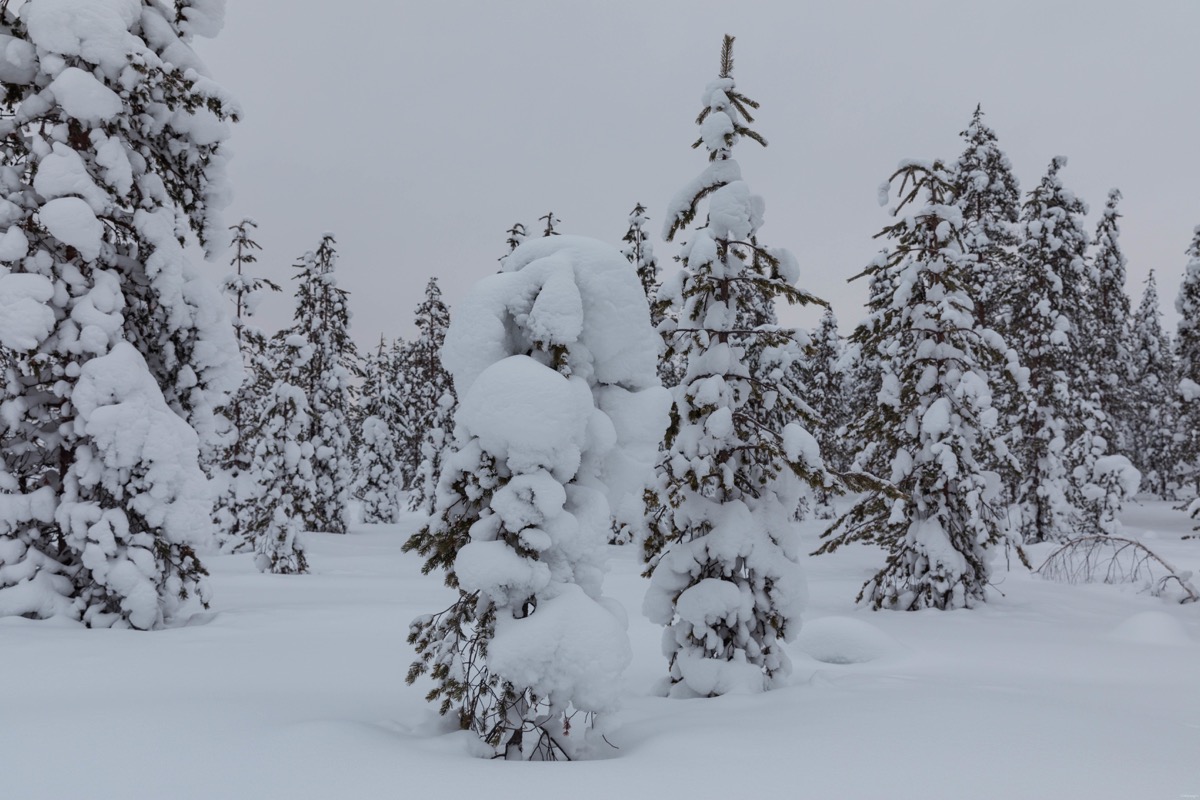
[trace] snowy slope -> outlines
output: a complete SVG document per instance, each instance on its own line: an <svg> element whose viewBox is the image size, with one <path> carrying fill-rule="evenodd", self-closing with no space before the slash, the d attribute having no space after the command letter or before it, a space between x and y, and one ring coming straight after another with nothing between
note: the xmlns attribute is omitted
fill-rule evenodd
<svg viewBox="0 0 1200 800"><path fill-rule="evenodd" d="M796 669L791 686L761 695L673 701L650 694L666 669L659 650L660 629L637 614L645 587L633 548L614 549L606 590L629 609L634 660L625 677L623 727L609 738L619 747L602 760L571 764L515 764L470 758L471 736L454 731L423 702L424 688L402 683L412 653L404 641L408 620L452 596L434 577L421 577L418 558L399 552L412 518L405 525L360 527L347 536L308 535L312 576L261 576L247 555L211 557L213 610L188 626L154 633L98 630L7 617L0 625L0 798L404 798L429 790L444 796L676 797L733 798L766 791L813 798L1175 798L1200 794L1200 605L1178 606L1122 586L1059 586L1018 571L1000 574L1003 595L972 611L868 612L852 606L857 587L879 566L880 554L862 546L806 562L812 595L804 629L790 650ZM1162 502L1127 511L1128 533L1147 542L1179 568L1200 570L1200 540L1180 541L1191 521ZM815 545L819 522L805 527L806 544Z"/></svg>

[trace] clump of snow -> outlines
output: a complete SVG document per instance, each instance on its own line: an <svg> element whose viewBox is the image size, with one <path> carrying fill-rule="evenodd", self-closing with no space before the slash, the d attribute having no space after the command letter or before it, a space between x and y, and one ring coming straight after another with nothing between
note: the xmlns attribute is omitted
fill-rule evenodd
<svg viewBox="0 0 1200 800"><path fill-rule="evenodd" d="M60 197L49 201L41 207L39 214L41 221L52 235L64 243L76 247L83 258L88 261L95 260L100 255L103 226L85 200L75 197Z"/></svg>
<svg viewBox="0 0 1200 800"><path fill-rule="evenodd" d="M31 38L38 48L63 56L77 56L90 63L100 65L107 73L116 74L125 65L127 56L132 49L129 28L141 15L143 3L138 0L39 0L22 7L21 12Z"/></svg>
<svg viewBox="0 0 1200 800"><path fill-rule="evenodd" d="M76 67L68 67L58 74L48 88L65 112L70 116L78 120L89 123L97 123L109 120L121 113L123 104L119 96L113 91L99 82L92 74Z"/></svg>
<svg viewBox="0 0 1200 800"><path fill-rule="evenodd" d="M602 712L614 710L618 704L621 682L613 679L624 672L632 657L627 633L619 618L589 596L577 585L563 583L557 595L540 601L535 613L520 619L498 618L495 637L489 647L490 666L518 685L533 687L556 708L565 708L568 703L583 711Z"/></svg>
<svg viewBox="0 0 1200 800"><path fill-rule="evenodd" d="M14 351L33 350L52 330L55 323L54 311L46 304L53 294L53 287L48 278L40 275L20 273L14 274L0 273L0 346Z"/></svg>
<svg viewBox="0 0 1200 800"><path fill-rule="evenodd" d="M214 37L223 29L225 10L225 0L188 0L182 11L183 22L179 25L186 36L198 36L208 38Z"/></svg>
<svg viewBox="0 0 1200 800"><path fill-rule="evenodd" d="M495 363L482 372L462 399L457 420L470 435L477 436L486 451L504 460L513 472L529 472L541 469L548 470L561 480L568 480L578 470L588 418L592 410L591 395L585 383L571 380L523 355L515 355Z"/></svg>

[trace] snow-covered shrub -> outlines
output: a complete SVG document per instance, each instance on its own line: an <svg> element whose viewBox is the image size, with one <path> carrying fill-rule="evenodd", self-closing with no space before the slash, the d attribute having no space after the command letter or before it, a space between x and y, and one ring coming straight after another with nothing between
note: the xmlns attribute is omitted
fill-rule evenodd
<svg viewBox="0 0 1200 800"><path fill-rule="evenodd" d="M1181 603L1200 602L1200 592L1192 580L1192 571L1178 570L1142 543L1124 537L1105 534L1082 536L1068 540L1055 550L1035 572L1047 579L1071 584L1084 583L1120 584L1125 583L1139 584L1153 596L1172 596L1172 592L1180 592L1174 597Z"/></svg>
<svg viewBox="0 0 1200 800"><path fill-rule="evenodd" d="M447 611L415 619L409 637L420 655L407 675L410 682L428 672L436 683L428 698L441 701L441 713L455 710L463 727L475 731L496 753L512 759L583 755L590 737L575 715L602 715L615 708L621 673L630 658L622 611L602 594L603 557L614 505L644 480L666 421L667 392L658 386L656 339L636 273L616 250L593 240L569 235L526 241L503 261L503 272L484 279L461 301L441 351L460 401L453 441L444 454L433 519L405 545L427 557L424 570L440 569L460 597Z"/></svg>

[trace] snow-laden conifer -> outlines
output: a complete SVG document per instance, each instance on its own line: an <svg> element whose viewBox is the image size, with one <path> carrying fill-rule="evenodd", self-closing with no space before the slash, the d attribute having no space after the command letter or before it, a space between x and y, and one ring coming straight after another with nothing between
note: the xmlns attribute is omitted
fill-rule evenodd
<svg viewBox="0 0 1200 800"><path fill-rule="evenodd" d="M968 608L986 599L989 570L987 549L1001 542L1004 535L994 484L979 466L978 454L991 445L990 433L995 423L988 377L990 363L1003 363L1011 376L1017 373L1015 358L997 334L979 326L966 286L975 270L976 252L963 241L969 235L954 194L954 176L941 163L905 163L890 178L899 199L891 214L897 219L880 233L894 244L862 273L888 276L882 283L895 287L892 299L857 335L872 337L863 343L883 355L881 384L876 407L861 425L890 461L887 479L901 496L879 489L868 492L824 534L828 540L817 552L830 552L849 542L864 541L882 545L888 551L887 564L865 584L858 598L876 609Z"/></svg>
<svg viewBox="0 0 1200 800"><path fill-rule="evenodd" d="M381 335L377 350L364 361L362 369L363 377L359 415L361 419L360 444L357 450L357 468L351 494L362 503L362 521L370 524L395 522L399 508L399 487L395 432L401 429L399 390L392 367L391 353Z"/></svg>
<svg viewBox="0 0 1200 800"><path fill-rule="evenodd" d="M644 550L651 582L643 607L650 620L666 626L663 643L674 695L712 696L735 691L762 691L788 674L791 666L783 645L797 633L807 589L799 562L800 548L792 516L804 491L831 481L811 432L812 410L791 390L795 364L808 335L773 324L775 298L802 304L816 299L795 286L799 270L790 252L759 245L756 235L763 219L764 201L751 193L731 152L743 136L765 145L763 138L748 127L757 104L738 91L732 75L732 37L724 37L719 77L705 88L697 147L705 147L710 165L674 197L666 217L663 234L669 241L700 219L680 251L681 272L663 286L675 309L669 349L682 355L686 374L675 392L674 409L655 488L651 490Z"/></svg>
<svg viewBox="0 0 1200 800"><path fill-rule="evenodd" d="M337 258L334 236L326 233L315 251L309 251L294 266L298 269L294 323L285 336L299 335L311 349L310 354L292 369L297 372L289 382L303 391L307 399L310 424L305 439L313 448L313 501L302 520L304 530L344 533L346 509L354 473L354 456L351 446L350 418L354 404L351 381L357 369L356 347L349 333L350 314L347 304L347 292L337 286L335 271Z"/></svg>
<svg viewBox="0 0 1200 800"><path fill-rule="evenodd" d="M105 0L30 0L19 5L0 4L5 93L0 132L0 190L6 210L0 223L0 343L11 352L0 401L0 614L41 618L61 614L92 624L155 627L173 616L188 597L204 596L203 571L193 549L210 541L211 494L197 465L201 452L210 455L220 423L216 411L240 382L240 370L233 335L216 289L190 264L184 246L190 236L211 256L223 235L218 212L227 199L224 142L237 105L213 82L187 42L192 36L216 33L220 14L202 14L198 3L176 8Z"/></svg>
<svg viewBox="0 0 1200 800"><path fill-rule="evenodd" d="M650 219L644 206L638 203L630 213L628 220L628 228L622 239L625 244L621 249L622 254L635 267L650 308L651 323L656 329L662 320L663 312L661 307L656 308L661 272L646 225Z"/></svg>
<svg viewBox="0 0 1200 800"><path fill-rule="evenodd" d="M256 251L262 249L252 237L256 223L247 217L232 227L231 264L236 271L225 279L222 289L234 306L233 323L244 370L242 384L222 411L230 426L227 440L220 450L217 466L219 491L214 518L217 524L218 537L224 550L237 552L253 545L253 536L248 524L254 507L251 468L254 445L251 434L263 396L275 378L268 336L250 321L264 292L282 290L275 282L252 275L248 270L257 262Z"/></svg>
<svg viewBox="0 0 1200 800"><path fill-rule="evenodd" d="M615 706L630 653L622 616L601 593L604 551L613 509L645 481L666 421L667 394L656 380L657 343L636 273L614 248L576 236L555 236L527 241L503 261L503 272L483 279L462 301L446 336L442 355L460 400L453 441L443 460L433 519L404 546L426 557L424 571L441 570L458 599L445 611L415 619L408 638L419 654L408 675L410 683L427 673L435 683L428 696L500 755L514 759L583 755L604 730L602 717Z"/></svg>
<svg viewBox="0 0 1200 800"><path fill-rule="evenodd" d="M837 320L832 309L826 309L811 337L811 344L797 367L800 373L799 383L808 389L812 407L820 424L814 433L825 461L836 471L843 472L849 468L850 455L845 451L844 428L850 420L850 409L847 404L845 343L839 333ZM829 496L822 496L822 500L828 503Z"/></svg>
<svg viewBox="0 0 1200 800"><path fill-rule="evenodd" d="M1085 331L1081 348L1091 362L1090 367L1097 385L1100 407L1107 419L1113 448L1125 445L1120 434L1127 429L1131 411L1132 368L1130 352L1130 301L1125 291L1126 260L1119 243L1119 214L1116 209L1122 194L1116 189L1111 189L1093 240L1092 274L1095 281L1094 319L1090 331Z"/></svg>
<svg viewBox="0 0 1200 800"><path fill-rule="evenodd" d="M1083 204L1064 188L1058 174L1066 159L1056 156L1038 186L1030 192L1023 206L1020 261L1021 289L1013 302L1013 318L1021 323L1012 327L1008 344L1016 350L1021 364L1029 370L1027 395L1022 404L1019 437L1014 445L1021 476L1015 499L1019 507L1019 529L1025 542L1062 540L1071 536L1077 528L1079 495L1071 476L1078 467L1086 479L1097 454L1092 435L1097 423L1086 360L1071 345L1080 335L1073 318L1091 318L1092 284L1085 259L1086 235L1082 227Z"/></svg>
<svg viewBox="0 0 1200 800"><path fill-rule="evenodd" d="M649 217L644 206L638 203L629 215L627 230L622 240L625 244L622 248L622 254L635 266L650 308L651 323L657 331L662 329L662 324L668 313L669 303L659 298L661 283L661 268L654 253L653 245L646 227ZM677 385L681 376L681 367L678 358L667 358L664 344L664 354L660 359L659 374L663 385L669 387Z"/></svg>
<svg viewBox="0 0 1200 800"><path fill-rule="evenodd" d="M1175 305L1179 318L1177 326L1176 349L1180 397L1182 402L1180 453L1184 473L1194 480L1200 497L1200 226L1196 226L1186 254L1188 259Z"/></svg>
<svg viewBox="0 0 1200 800"><path fill-rule="evenodd" d="M982 326L999 331L1008 319L1012 295L1017 286L1017 271L1013 269L1020 207L1020 189L1008 158L999 147L996 134L983 120L982 107L977 105L967 129L960 133L967 146L953 167L955 195L962 210L964 230L969 231L968 246L979 251L972 272L966 276L977 319Z"/></svg>
<svg viewBox="0 0 1200 800"><path fill-rule="evenodd" d="M890 470L889 455L882 450L870 431L881 387L883 354L877 349L880 340L875 331L884 310L890 306L895 289L893 277L888 270L880 270L868 276L868 296L865 316L847 338L843 369L846 375L845 391L848 419L844 427L842 447L849 458L852 469L871 475L884 474ZM890 192L890 183L881 188L881 199L886 205ZM888 251L884 248L879 257L886 258Z"/></svg>
<svg viewBox="0 0 1200 800"><path fill-rule="evenodd" d="M960 133L967 145L952 168L955 197L963 215L964 247L976 256L964 278L964 288L974 304L976 320L983 328L996 331L1006 340L1012 338L1012 328L1021 324L1012 314L1014 295L1021 291L1020 272L1017 263L1018 225L1021 200L1019 186L1008 158L1000 148L996 134L984 121L981 105L976 107L968 127ZM997 412L997 426L991 435L1012 445L1019 433L1015 427L1020 415L1021 395L1011 392L1011 384L1003 374L1003 364L989 366L988 381L993 393L993 407ZM989 448L977 454L982 466L999 473L1010 495L1014 494L1018 476L1010 461L999 457Z"/></svg>
<svg viewBox="0 0 1200 800"><path fill-rule="evenodd" d="M1163 499L1174 496L1174 482L1178 479L1183 439L1179 429L1181 405L1177 388L1178 372L1169 337L1162 326L1155 274L1151 271L1145 285L1141 301L1132 318L1129 349L1131 361L1130 401L1125 426L1127 444L1125 450L1142 475L1142 488Z"/></svg>
<svg viewBox="0 0 1200 800"><path fill-rule="evenodd" d="M253 513L251 524L256 565L262 571L280 574L307 573L307 560L298 536L306 521L317 517L312 506L325 500L315 489L316 449L312 436L313 424L308 397L300 383L306 376L306 366L317 350L300 334L285 334L275 341L276 359L279 373L262 397L256 424L248 437L254 444L250 474L253 479Z"/></svg>
<svg viewBox="0 0 1200 800"><path fill-rule="evenodd" d="M442 364L441 351L450 321L449 310L441 299L441 291L436 278L432 276L427 283L424 298L415 310L416 338L402 347L397 372L402 390L398 426L401 436L397 451L400 485L407 490L407 507L428 514L432 509L440 467L441 452L452 431L457 398L451 377Z"/></svg>

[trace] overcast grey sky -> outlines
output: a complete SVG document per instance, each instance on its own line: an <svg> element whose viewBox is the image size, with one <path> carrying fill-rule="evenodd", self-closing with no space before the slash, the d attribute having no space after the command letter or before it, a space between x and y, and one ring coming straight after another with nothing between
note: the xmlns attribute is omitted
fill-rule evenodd
<svg viewBox="0 0 1200 800"><path fill-rule="evenodd" d="M902 158L957 157L961 131L979 102L1026 191L1036 184L1054 154L1069 156L1063 182L1088 203L1091 230L1110 186L1122 189L1122 237L1135 305L1149 269L1156 269L1168 323L1193 228L1200 223L1200 110L1196 48L1200 2L1188 0L1058 2L1025 0L886 2L728 1L348 0L340 2L231 0L222 36L198 45L216 79L240 99L246 113L233 138L235 195L228 222L247 215L260 222L261 273L289 279L289 266L327 230L338 238L340 284L351 292L354 333L360 344L412 333L411 315L429 274L437 274L450 305L476 280L494 271L512 222L528 224L551 209L563 220L560 230L618 243L635 202L647 205L656 236L667 200L705 165L704 153L691 150L701 91L717 71L721 34L736 35L734 75L741 90L762 104L756 127L771 143L765 150L745 140L737 152L747 183L767 201L761 241L793 250L802 265L801 285L832 302L844 332L859 320L866 287L846 283L880 247L871 237L888 221L876 189ZM264 304L263 326L283 325L291 314L290 297ZM660 264L672 270L675 245L655 242ZM808 325L816 316L808 312L789 318Z"/></svg>

